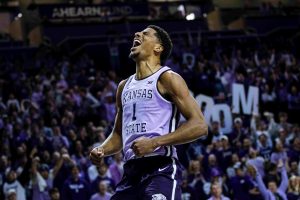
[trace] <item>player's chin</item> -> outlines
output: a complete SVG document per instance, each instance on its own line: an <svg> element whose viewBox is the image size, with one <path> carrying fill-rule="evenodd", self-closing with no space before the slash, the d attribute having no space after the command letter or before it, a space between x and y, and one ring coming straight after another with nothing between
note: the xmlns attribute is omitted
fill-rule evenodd
<svg viewBox="0 0 300 200"><path fill-rule="evenodd" d="M139 53L136 51L130 51L129 55L129 59L130 58L134 60L136 59Z"/></svg>

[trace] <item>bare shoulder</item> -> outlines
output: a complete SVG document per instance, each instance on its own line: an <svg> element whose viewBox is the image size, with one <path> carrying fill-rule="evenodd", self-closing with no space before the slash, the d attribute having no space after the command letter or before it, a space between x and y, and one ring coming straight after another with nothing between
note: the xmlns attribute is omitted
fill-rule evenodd
<svg viewBox="0 0 300 200"><path fill-rule="evenodd" d="M121 97L123 89L128 79L129 78L125 79L121 81L120 82L117 89L116 98L117 105L118 107L121 106Z"/></svg>
<svg viewBox="0 0 300 200"><path fill-rule="evenodd" d="M129 78L125 79L124 79L119 82L118 89L121 90L119 89L123 90L124 87L128 79Z"/></svg>
<svg viewBox="0 0 300 200"><path fill-rule="evenodd" d="M160 80L164 81L165 80L171 80L173 78L181 78L182 80L182 77L177 73L171 70L167 70L169 71L166 71L163 73L162 74L160 77Z"/></svg>
<svg viewBox="0 0 300 200"><path fill-rule="evenodd" d="M119 82L117 90L117 96L121 95L124 87L128 79L129 78L125 79L124 79Z"/></svg>
<svg viewBox="0 0 300 200"><path fill-rule="evenodd" d="M160 77L158 81L158 87L159 91L163 94L167 94L172 96L183 92L188 92L188 88L185 81L184 80L179 74L173 71L169 70L169 71L164 72Z"/></svg>

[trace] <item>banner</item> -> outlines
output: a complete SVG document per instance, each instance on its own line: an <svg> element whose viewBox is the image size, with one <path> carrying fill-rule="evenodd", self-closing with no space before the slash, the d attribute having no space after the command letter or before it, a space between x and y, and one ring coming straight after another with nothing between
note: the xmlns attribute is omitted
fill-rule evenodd
<svg viewBox="0 0 300 200"><path fill-rule="evenodd" d="M215 104L213 97L211 97L201 94L197 95L195 98L200 108L204 108L203 112L206 122L210 125L214 121L218 121L220 124L224 124L220 128L223 133L227 134L231 132L233 127L233 114L244 115L251 115L254 113L258 114L259 110L259 91L258 87L253 86L249 86L246 91L245 85L234 83L232 86L232 96L231 105L226 104L222 103L223 104ZM221 115L223 119L223 123L221 123Z"/></svg>
<svg viewBox="0 0 300 200"><path fill-rule="evenodd" d="M90 5L78 5L62 4L40 5L39 8L40 16L49 20L50 21L60 20L87 19L112 20L110 19L125 17L139 17L148 16L148 3L108 3L110 4Z"/></svg>

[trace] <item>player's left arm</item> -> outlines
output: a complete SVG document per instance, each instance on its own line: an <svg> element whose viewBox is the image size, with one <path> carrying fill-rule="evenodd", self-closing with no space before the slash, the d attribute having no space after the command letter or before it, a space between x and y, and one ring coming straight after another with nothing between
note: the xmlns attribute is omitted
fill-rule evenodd
<svg viewBox="0 0 300 200"><path fill-rule="evenodd" d="M185 122L173 132L165 135L149 139L145 138L141 138L135 141L132 146L134 151L138 156L142 156L146 154L154 151L157 147L173 145L177 145L191 142L203 136L207 135L208 129L203 115L199 106L195 100L190 94L189 90L185 82L181 76L171 71L168 71L161 75L158 84L158 88L161 94L168 96L172 100L179 110L182 115L186 118L186 122Z"/></svg>

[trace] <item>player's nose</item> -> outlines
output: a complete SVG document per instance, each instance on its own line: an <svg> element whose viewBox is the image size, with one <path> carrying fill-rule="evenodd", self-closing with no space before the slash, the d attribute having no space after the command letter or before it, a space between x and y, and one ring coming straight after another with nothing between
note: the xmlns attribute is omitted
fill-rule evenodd
<svg viewBox="0 0 300 200"><path fill-rule="evenodd" d="M141 32L136 32L134 35L135 38L140 38L141 36Z"/></svg>

